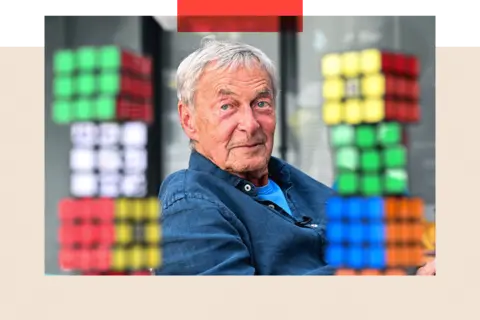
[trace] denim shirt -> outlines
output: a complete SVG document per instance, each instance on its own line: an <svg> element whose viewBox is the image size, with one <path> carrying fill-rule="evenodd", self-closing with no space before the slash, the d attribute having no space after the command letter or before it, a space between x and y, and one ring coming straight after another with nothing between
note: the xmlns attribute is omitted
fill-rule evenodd
<svg viewBox="0 0 480 320"><path fill-rule="evenodd" d="M282 160L272 157L269 163L269 177L277 183L283 191L292 212L293 217L273 203L258 200L255 186L249 182L222 170L202 155L194 151L191 155L188 169L176 172L167 177L162 184L159 195L162 207L162 238L163 242L162 267L154 271L156 275L332 275L334 270L325 263L325 205L328 198L334 194L333 190L318 182Z"/></svg>

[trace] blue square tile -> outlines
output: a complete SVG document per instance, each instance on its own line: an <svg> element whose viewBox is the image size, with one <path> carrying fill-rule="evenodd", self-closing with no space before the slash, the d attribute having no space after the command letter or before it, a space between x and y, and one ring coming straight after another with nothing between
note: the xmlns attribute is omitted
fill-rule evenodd
<svg viewBox="0 0 480 320"><path fill-rule="evenodd" d="M329 243L334 244L338 244L345 240L345 235L346 235L348 231L349 230L345 228L345 224L339 221L335 222L328 222L326 229L326 236Z"/></svg>
<svg viewBox="0 0 480 320"><path fill-rule="evenodd" d="M365 201L363 198L359 197L352 197L347 200L345 206L346 207L345 214L348 219L353 221L360 220L364 214L365 208Z"/></svg>
<svg viewBox="0 0 480 320"><path fill-rule="evenodd" d="M344 210L344 204L345 200L343 198L339 197L333 197L328 200L328 201L326 205L326 214L327 218L329 221L342 219Z"/></svg>
<svg viewBox="0 0 480 320"><path fill-rule="evenodd" d="M344 249L342 246L338 245L331 245L327 248L326 253L326 258L327 262L331 267L336 268L341 268L343 265L345 258Z"/></svg>
<svg viewBox="0 0 480 320"><path fill-rule="evenodd" d="M367 268L381 269L386 267L386 247L382 246L378 245L380 246L375 246L371 247L367 250L366 251Z"/></svg>
<svg viewBox="0 0 480 320"><path fill-rule="evenodd" d="M361 269L365 267L365 257L364 250L360 247L352 247L348 249L346 260L346 267L351 268Z"/></svg>
<svg viewBox="0 0 480 320"><path fill-rule="evenodd" d="M366 218L370 220L382 220L384 217L384 200L380 197L374 197L370 198L367 198L365 208L366 206Z"/></svg>

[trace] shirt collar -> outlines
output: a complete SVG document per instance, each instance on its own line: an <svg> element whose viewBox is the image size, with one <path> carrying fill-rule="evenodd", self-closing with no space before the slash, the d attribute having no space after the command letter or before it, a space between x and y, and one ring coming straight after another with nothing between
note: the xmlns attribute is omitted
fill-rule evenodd
<svg viewBox="0 0 480 320"><path fill-rule="evenodd" d="M210 160L201 154L194 150L193 150L190 156L189 165L189 169L195 171L205 172L223 180L235 187L252 196L256 196L257 194L255 186L248 181L241 178L221 169ZM287 190L291 185L289 165L282 160L275 157L271 157L268 165L269 171L269 178L276 182L283 190Z"/></svg>

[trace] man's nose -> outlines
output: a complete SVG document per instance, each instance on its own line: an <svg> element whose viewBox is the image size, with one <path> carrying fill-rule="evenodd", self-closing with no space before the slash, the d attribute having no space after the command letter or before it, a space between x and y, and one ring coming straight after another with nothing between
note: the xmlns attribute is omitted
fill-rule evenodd
<svg viewBox="0 0 480 320"><path fill-rule="evenodd" d="M245 131L249 133L252 133L256 131L260 126L250 105L248 105L242 108L242 112L240 113L239 126L240 129Z"/></svg>

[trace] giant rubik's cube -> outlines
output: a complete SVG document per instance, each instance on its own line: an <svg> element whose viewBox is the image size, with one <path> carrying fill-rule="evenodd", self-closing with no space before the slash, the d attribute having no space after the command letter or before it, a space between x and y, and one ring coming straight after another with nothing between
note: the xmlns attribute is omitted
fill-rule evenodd
<svg viewBox="0 0 480 320"><path fill-rule="evenodd" d="M61 50L56 53L54 59L54 82L53 89L54 93L53 120L60 124L66 124L74 122L93 121L115 121L119 120L152 122L152 85L151 80L152 64L150 59L121 49L114 46L106 46L104 47L84 47L77 50Z"/></svg>
<svg viewBox="0 0 480 320"><path fill-rule="evenodd" d="M334 157L334 168L338 195L327 203L327 236L328 240L327 261L337 270L337 274L406 274L408 268L418 266L423 262L422 235L423 201L419 198L408 196L407 144L404 125L419 122L419 62L415 56L369 49L356 52L333 53L325 55L322 60L323 86L323 120L329 128L329 138Z"/></svg>
<svg viewBox="0 0 480 320"><path fill-rule="evenodd" d="M54 75L53 88L54 100L52 113L55 123L70 125L72 148L70 152L70 197L61 201L59 205L59 214L61 225L59 233L60 251L59 259L61 268L89 274L114 272L127 274L158 267L161 262L161 250L160 209L156 197L149 198L147 173L148 165L148 127L153 121L152 90L152 59L113 46L93 47L89 46L73 50L61 50L54 55Z"/></svg>
<svg viewBox="0 0 480 320"><path fill-rule="evenodd" d="M161 243L160 212L157 199L133 199L84 198L80 199L65 199L60 203L59 212L61 225L59 236L61 246L60 265L65 270L76 270L84 272L106 272L111 271L132 273L138 271L158 267L161 262Z"/></svg>

